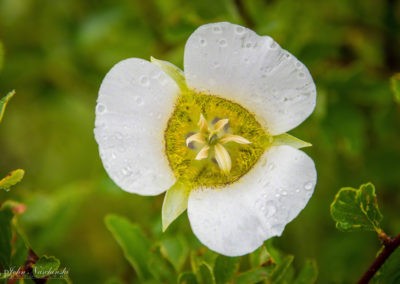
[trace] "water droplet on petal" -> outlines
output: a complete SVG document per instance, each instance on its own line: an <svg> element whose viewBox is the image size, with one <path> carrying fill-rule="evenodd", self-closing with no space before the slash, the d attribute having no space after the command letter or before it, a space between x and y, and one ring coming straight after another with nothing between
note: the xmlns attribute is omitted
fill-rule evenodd
<svg viewBox="0 0 400 284"><path fill-rule="evenodd" d="M309 182L304 185L305 190L309 191L312 190L313 186L313 183L311 182Z"/></svg>
<svg viewBox="0 0 400 284"><path fill-rule="evenodd" d="M275 168L275 164L273 163L269 163L268 168L266 168L270 171L271 171Z"/></svg>
<svg viewBox="0 0 400 284"><path fill-rule="evenodd" d="M146 76L142 76L140 79L140 84L143 86L149 86L150 82L148 77Z"/></svg>
<svg viewBox="0 0 400 284"><path fill-rule="evenodd" d="M227 46L227 42L226 39L220 39L219 41L219 45L220 47L224 47Z"/></svg>
<svg viewBox="0 0 400 284"><path fill-rule="evenodd" d="M136 104L140 106L144 104L142 103L144 103L142 98L140 96L136 96L135 99Z"/></svg>
<svg viewBox="0 0 400 284"><path fill-rule="evenodd" d="M207 41L203 38L200 38L199 42L201 46L205 47L207 45Z"/></svg>
<svg viewBox="0 0 400 284"><path fill-rule="evenodd" d="M222 31L221 27L219 25L215 25L212 30L214 33L221 33Z"/></svg>
<svg viewBox="0 0 400 284"><path fill-rule="evenodd" d="M98 104L96 108L98 113L101 114L105 112L106 110L106 106L103 104Z"/></svg>
<svg viewBox="0 0 400 284"><path fill-rule="evenodd" d="M239 26L235 28L235 33L239 35L243 34L245 31L245 29L243 27Z"/></svg>

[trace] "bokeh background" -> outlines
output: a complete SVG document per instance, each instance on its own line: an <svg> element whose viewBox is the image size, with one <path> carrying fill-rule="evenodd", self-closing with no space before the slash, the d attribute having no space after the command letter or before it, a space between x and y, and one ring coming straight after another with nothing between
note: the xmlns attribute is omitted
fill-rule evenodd
<svg viewBox="0 0 400 284"><path fill-rule="evenodd" d="M114 276L130 280L135 275L104 223L104 216L109 213L118 213L139 224L154 242L167 237L183 236L189 244L199 245L190 229L185 213L165 234L161 234L161 208L163 197L143 197L122 192L108 177L102 167L93 134L95 105L98 89L105 74L118 61L130 57L149 59L151 55L182 67L185 41L198 26L209 22L228 21L248 26L260 34L269 35L308 66L318 88L317 106L311 117L291 133L314 144L305 150L315 161L318 173L318 182L313 197L303 212L289 225L276 243L279 248L296 256L295 265L300 265L307 258L316 258L319 268L319 283L350 283L358 279L375 257L379 244L374 233L343 233L336 230L329 211L331 202L339 188L345 186L357 187L368 180L376 185L385 231L393 235L400 232L400 105L396 103L390 89L390 77L400 69L400 0L307 0L303 1L277 0L135 0L115 1L107 0L69 1L37 0L0 0L0 36L5 52L4 67L0 74L0 94L16 88L17 94L10 103L0 129L0 175L5 176L9 170L21 167L27 171L24 180L9 193L0 192L0 200L15 199L27 204L27 211L21 217L21 225L37 254L56 255L70 271L70 277L76 283L101 283Z"/></svg>

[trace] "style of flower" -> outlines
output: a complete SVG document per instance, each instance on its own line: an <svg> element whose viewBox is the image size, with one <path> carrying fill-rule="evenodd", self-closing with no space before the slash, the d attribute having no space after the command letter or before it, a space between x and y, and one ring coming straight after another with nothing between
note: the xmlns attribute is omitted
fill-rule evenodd
<svg viewBox="0 0 400 284"><path fill-rule="evenodd" d="M260 36L244 27L224 22L204 25L198 28L187 41L184 56L184 72L167 62L152 58L151 62L135 58L124 60L115 65L106 76L101 85L96 110L95 137L99 145L100 155L107 173L123 190L142 195L156 195L166 191L162 212L163 231L187 208L190 223L194 233L204 245L219 253L230 256L237 256L253 252L268 238L281 235L287 223L293 220L305 206L312 195L316 182L316 171L312 159L298 149L311 145L285 133L297 126L309 116L315 107L316 89L309 71L303 64L268 36Z"/></svg>

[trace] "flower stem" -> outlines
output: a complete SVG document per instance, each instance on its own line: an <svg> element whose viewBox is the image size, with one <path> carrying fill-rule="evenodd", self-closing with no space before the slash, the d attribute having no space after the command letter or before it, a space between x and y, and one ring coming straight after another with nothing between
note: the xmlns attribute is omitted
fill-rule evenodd
<svg viewBox="0 0 400 284"><path fill-rule="evenodd" d="M394 239L388 238L384 238L383 245L384 243L384 248L377 258L375 260L361 278L358 282L358 284L364 284L369 283L369 282L384 263L389 257L400 245L400 234ZM382 240L381 236L380 239Z"/></svg>

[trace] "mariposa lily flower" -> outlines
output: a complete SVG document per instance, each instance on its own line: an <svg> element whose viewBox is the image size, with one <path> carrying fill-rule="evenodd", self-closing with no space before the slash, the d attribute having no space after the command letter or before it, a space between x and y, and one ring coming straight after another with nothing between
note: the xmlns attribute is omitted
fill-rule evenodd
<svg viewBox="0 0 400 284"><path fill-rule="evenodd" d="M269 36L260 36L244 27L224 22L203 25L196 30L187 41L184 54L184 72L170 63L152 58L151 62L136 58L126 59L115 65L106 76L101 85L96 109L95 136L99 145L100 155L107 173L123 190L142 195L156 195L167 191L162 210L163 230L187 208L191 226L195 234L202 243L216 252L230 256L238 256L254 251L268 238L281 235L287 223L294 219L305 206L312 195L316 182L316 171L312 159L298 149L311 145L285 133L300 124L313 112L316 99L316 89L311 76L306 67L290 53L284 50Z"/></svg>

